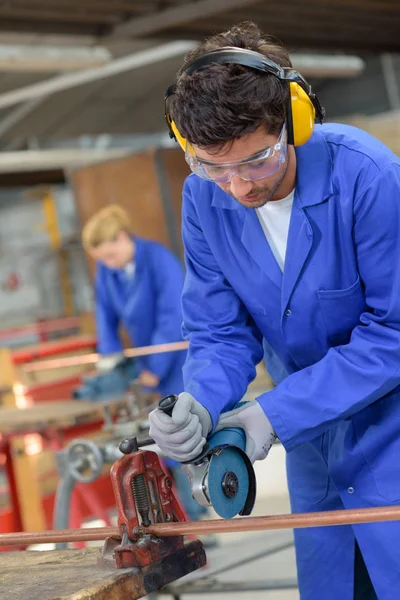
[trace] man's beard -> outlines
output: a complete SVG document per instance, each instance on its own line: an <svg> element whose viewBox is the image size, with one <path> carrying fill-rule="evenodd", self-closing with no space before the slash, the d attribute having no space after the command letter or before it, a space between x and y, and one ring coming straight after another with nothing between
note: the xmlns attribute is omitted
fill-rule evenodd
<svg viewBox="0 0 400 600"><path fill-rule="evenodd" d="M253 202L250 201L247 205L245 201L246 198L240 200L232 194L230 194L233 198L243 206L248 207L251 205L251 208L259 208L263 206L268 202L271 201L281 185L286 175L288 169L289 163L289 155L286 160L281 167L281 171L280 176L275 182L272 188L268 186L262 187L255 187L247 196L251 196L256 194L260 196L260 198Z"/></svg>

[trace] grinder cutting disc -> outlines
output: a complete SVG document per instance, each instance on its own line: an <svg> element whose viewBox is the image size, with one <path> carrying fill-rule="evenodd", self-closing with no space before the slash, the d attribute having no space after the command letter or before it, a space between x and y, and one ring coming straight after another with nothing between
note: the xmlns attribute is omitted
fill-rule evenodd
<svg viewBox="0 0 400 600"><path fill-rule="evenodd" d="M212 455L209 466L208 477L208 492L212 506L218 515L223 518L231 518L240 513L245 505L249 491L250 479L248 469L243 459L242 453L236 448L232 446L228 446L220 449L218 453Z"/></svg>

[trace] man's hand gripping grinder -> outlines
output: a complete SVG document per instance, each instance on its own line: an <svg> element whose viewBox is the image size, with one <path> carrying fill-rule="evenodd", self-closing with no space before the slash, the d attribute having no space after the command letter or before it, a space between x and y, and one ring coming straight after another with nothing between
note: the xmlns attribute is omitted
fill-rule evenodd
<svg viewBox="0 0 400 600"><path fill-rule="evenodd" d="M256 494L256 480L254 470L250 460L245 452L246 440L245 432L238 428L225 428L210 436L200 455L189 463L183 463L183 468L190 480L193 498L202 506L212 506L216 513L223 518L231 518L237 515L250 515L254 506ZM159 401L159 409L170 416L178 399L177 395L170 395Z"/></svg>

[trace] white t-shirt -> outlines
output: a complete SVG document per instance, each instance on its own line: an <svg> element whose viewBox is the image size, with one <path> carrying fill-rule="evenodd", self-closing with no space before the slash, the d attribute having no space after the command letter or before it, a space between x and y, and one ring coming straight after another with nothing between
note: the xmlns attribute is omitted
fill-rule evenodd
<svg viewBox="0 0 400 600"><path fill-rule="evenodd" d="M262 207L255 209L259 220L271 249L278 264L283 272L285 259L290 220L294 196L294 189L289 195L281 200L272 201L268 202Z"/></svg>
<svg viewBox="0 0 400 600"><path fill-rule="evenodd" d="M133 279L136 269L136 263L132 261L131 261L125 265L124 270L125 274L128 279Z"/></svg>

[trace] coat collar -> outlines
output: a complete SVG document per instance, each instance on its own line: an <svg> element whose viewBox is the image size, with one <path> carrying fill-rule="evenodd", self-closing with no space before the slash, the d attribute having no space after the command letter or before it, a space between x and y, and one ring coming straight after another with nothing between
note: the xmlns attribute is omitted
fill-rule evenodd
<svg viewBox="0 0 400 600"><path fill-rule="evenodd" d="M296 159L297 163L296 182L296 192L300 206L304 207L316 205L321 203L331 196L333 191L332 178L332 158L327 143L323 134L323 126L316 124L314 132L310 140L304 145L296 148Z"/></svg>
<svg viewBox="0 0 400 600"><path fill-rule="evenodd" d="M142 264L145 251L145 243L143 239L137 236L132 236L135 246L135 254L134 261L136 265L136 268L140 267Z"/></svg>

